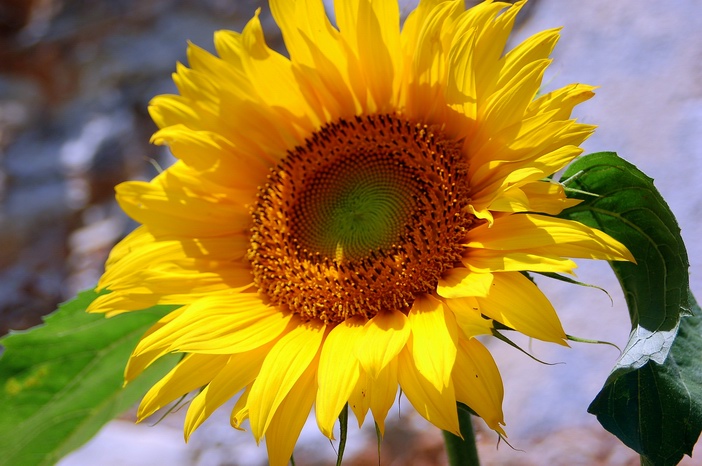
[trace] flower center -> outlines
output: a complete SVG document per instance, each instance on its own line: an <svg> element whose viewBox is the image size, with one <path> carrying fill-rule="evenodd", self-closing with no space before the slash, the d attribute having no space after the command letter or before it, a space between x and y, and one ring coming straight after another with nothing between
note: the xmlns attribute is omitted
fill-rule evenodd
<svg viewBox="0 0 702 466"><path fill-rule="evenodd" d="M442 273L460 260L462 238L475 219L464 211L468 201L467 167L458 142L444 136L439 130L392 115L375 115L334 122L324 126L288 155L272 171L266 184L260 188L257 201L252 210L253 224L249 254L256 286L271 302L309 319L320 319L327 323L337 323L356 314L371 318L382 310L394 309L407 312L418 294L433 292Z"/></svg>
<svg viewBox="0 0 702 466"><path fill-rule="evenodd" d="M291 225L292 240L298 243L305 254L311 253L340 261L361 259L374 250L390 248L400 238L415 204L414 199L419 193L419 183L414 182L414 171L399 159L398 154L370 151L368 147L338 146L333 148L347 153L335 158L334 163L318 166L306 183L292 209L293 217L306 220Z"/></svg>

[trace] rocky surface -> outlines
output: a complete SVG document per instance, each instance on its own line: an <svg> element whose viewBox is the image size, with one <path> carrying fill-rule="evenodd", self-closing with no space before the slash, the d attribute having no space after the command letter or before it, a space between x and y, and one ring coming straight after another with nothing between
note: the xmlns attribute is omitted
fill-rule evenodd
<svg viewBox="0 0 702 466"><path fill-rule="evenodd" d="M212 32L223 27L240 30L260 2L223 0L133 0L78 2L55 0L2 1L0 19L0 333L37 324L59 302L96 283L109 248L133 226L113 202L113 186L124 179L148 179L156 173L154 166L171 163L168 153L147 143L154 127L145 111L149 100L156 94L175 91L169 77L177 61L184 61L187 39L212 50ZM695 21L700 11L699 0L587 1L535 0L521 20L517 39L549 27L566 26L546 81L549 89L578 81L601 86L595 99L576 109L581 120L601 126L585 146L587 151L614 150L655 178L658 187L678 217L692 264L700 265L702 246L696 237L701 228L702 199L695 183L702 167L702 33ZM541 365L498 342L489 343L502 371L506 387L505 409L511 449L478 423L481 454L486 465L637 465L636 456L603 430L586 410L619 354L610 347L578 344L569 349L523 340L537 357L558 365ZM133 413L110 424L89 445L60 462L62 466L97 465L252 465L265 463L264 448L257 448L249 435L229 429L227 412L220 412L184 445L181 432L182 412L155 426L132 424ZM567 333L624 344L630 329L623 299L611 274L603 264L582 264L579 279L607 288L615 303L600 291L543 282L544 289L561 313ZM441 435L415 415L404 400L400 418L393 409L381 456L381 464L445 465ZM335 451L317 432L313 418L303 432L297 454L298 464L331 464ZM348 464L377 464L377 451L372 427L353 429L347 452ZM699 274L692 268L692 291L702 290ZM275 30L264 5L264 26L271 34Z"/></svg>

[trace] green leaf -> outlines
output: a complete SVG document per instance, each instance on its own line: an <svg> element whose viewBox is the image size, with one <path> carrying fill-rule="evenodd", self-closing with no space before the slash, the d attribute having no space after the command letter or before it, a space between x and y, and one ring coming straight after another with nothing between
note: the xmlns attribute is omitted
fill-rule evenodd
<svg viewBox="0 0 702 466"><path fill-rule="evenodd" d="M660 465L677 464L685 454L690 454L702 429L702 395L699 365L702 345L699 316L690 316L690 303L694 301L689 291L688 261L684 244L675 218L664 200L653 185L653 180L613 153L598 153L583 157L569 167L561 180L582 203L563 212L562 216L600 229L625 244L636 258L637 263L611 262L612 267L624 291L632 324L632 331L626 347L602 389L588 409L589 413L595 414L604 427L641 455L643 463Z"/></svg>
<svg viewBox="0 0 702 466"><path fill-rule="evenodd" d="M172 308L162 306L139 312L123 314L110 319L98 314L87 314L84 309L98 296L94 291L82 292L76 299L60 306L58 310L46 318L44 324L27 331L11 333L0 341L5 348L0 365L0 465L54 465L59 459L86 442L106 423L129 408L142 397L148 388L168 371L177 361L173 358L163 358L136 380L123 388L123 371L130 354L139 339L150 326Z"/></svg>
<svg viewBox="0 0 702 466"><path fill-rule="evenodd" d="M702 422L702 340L702 313L695 302L693 306L694 315L682 318L680 329L664 364L650 363L635 371L624 372L608 384L591 405L590 412L597 414L599 420L605 428L619 437L626 444L642 455L642 464L659 465L676 465L685 453L690 455L699 435Z"/></svg>

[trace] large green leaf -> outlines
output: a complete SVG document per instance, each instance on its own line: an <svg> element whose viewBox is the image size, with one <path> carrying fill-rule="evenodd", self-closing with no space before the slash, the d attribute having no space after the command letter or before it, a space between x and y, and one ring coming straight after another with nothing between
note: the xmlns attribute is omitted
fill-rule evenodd
<svg viewBox="0 0 702 466"><path fill-rule="evenodd" d="M31 466L55 464L59 459L86 442L106 423L133 405L157 379L176 363L174 358L163 358L136 380L123 388L123 371L130 353L143 333L171 308L159 307L106 319L103 315L87 314L85 308L98 295L90 291L82 293L75 299L59 307L59 310L47 317L44 324L27 331L11 333L0 341L5 348L0 364L0 465Z"/></svg>
<svg viewBox="0 0 702 466"><path fill-rule="evenodd" d="M664 200L653 185L653 180L613 153L598 153L583 157L569 167L562 180L573 196L582 199L583 203L565 211L562 216L599 228L625 244L637 260L637 264L613 262L612 267L623 288L632 324L632 331L626 347L602 389L587 411L595 414L604 427L641 455L643 463L660 465L677 464L685 454L690 454L702 429L702 376L700 370L702 359L702 335L699 315L690 315L690 303L695 301L689 290L688 262L685 247L675 218Z"/></svg>

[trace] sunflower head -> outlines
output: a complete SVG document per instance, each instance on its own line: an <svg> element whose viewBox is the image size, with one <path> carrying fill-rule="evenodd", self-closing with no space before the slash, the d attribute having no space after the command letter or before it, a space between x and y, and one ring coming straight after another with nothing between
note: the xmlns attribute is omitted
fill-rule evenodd
<svg viewBox="0 0 702 466"><path fill-rule="evenodd" d="M579 146L595 128L571 119L572 108L593 96L593 88L579 83L537 96L559 30L539 32L508 52L504 47L522 2L511 4L488 1L466 11L463 1L422 0L401 25L397 0L348 0L335 2L337 26L329 21L320 0L271 0L271 11L282 32L289 57L267 47L257 11L241 33L220 31L215 34L216 57L191 44L188 51L190 68L179 65L174 76L180 95L158 96L149 109L159 128L152 142L167 145L179 160L150 182L127 182L117 187L119 205L142 225L113 249L99 287L111 291L100 296L88 310L112 315L166 303L179 306L142 337L125 370L129 381L165 353L184 353L182 361L147 393L139 409L140 420L190 391L201 389L191 402L186 417L186 439L219 405L238 396L231 418L235 428L247 419L255 439L266 438L271 464L286 464L312 406L321 432L332 439L335 420L348 403L361 426L370 410L381 432L398 387L420 414L439 428L459 434L456 402L465 403L503 436L502 381L490 353L476 337L493 332L496 323L542 340L564 344L565 334L550 302L523 272L573 273L573 258L634 260L626 248L603 232L553 216L578 202L567 199L563 187L548 178L582 152Z"/></svg>
<svg viewBox="0 0 702 466"><path fill-rule="evenodd" d="M442 274L460 261L467 231L475 218L466 212L469 196L467 165L457 142L442 136L440 129L408 121L400 116L382 114L357 117L325 125L302 146L290 152L272 171L253 208L253 225L249 257L256 287L274 303L308 319L319 319L328 324L336 324L356 315L369 319L385 310L396 309L407 314L417 295L434 292Z"/></svg>

